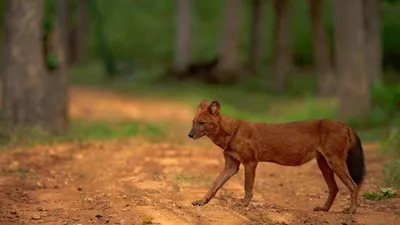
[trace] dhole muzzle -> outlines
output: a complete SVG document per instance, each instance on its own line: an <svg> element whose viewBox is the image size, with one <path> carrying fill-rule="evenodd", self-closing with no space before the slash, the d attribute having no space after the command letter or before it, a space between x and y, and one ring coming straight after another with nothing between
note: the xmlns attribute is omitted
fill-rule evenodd
<svg viewBox="0 0 400 225"><path fill-rule="evenodd" d="M193 127L190 131L188 135L189 137L195 139L194 136L195 138L195 128Z"/></svg>

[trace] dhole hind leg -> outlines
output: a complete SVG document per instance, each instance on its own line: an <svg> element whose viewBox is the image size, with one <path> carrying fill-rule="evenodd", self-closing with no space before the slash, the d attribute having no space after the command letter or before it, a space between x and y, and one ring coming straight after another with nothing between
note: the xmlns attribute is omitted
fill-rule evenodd
<svg viewBox="0 0 400 225"><path fill-rule="evenodd" d="M330 162L329 162L334 172L345 185L348 189L350 193L350 204L349 208L344 209L343 212L345 213L349 213L353 214L356 213L357 204L358 192L359 189L357 185L353 180L351 177L346 164L346 161L337 156L331 158Z"/></svg>
<svg viewBox="0 0 400 225"><path fill-rule="evenodd" d="M328 211L331 207L335 199L338 192L338 187L335 180L333 171L328 164L326 160L322 154L318 152L316 157L318 166L321 172L328 187L329 193L327 199L325 203L322 207L319 206L314 208L314 211Z"/></svg>

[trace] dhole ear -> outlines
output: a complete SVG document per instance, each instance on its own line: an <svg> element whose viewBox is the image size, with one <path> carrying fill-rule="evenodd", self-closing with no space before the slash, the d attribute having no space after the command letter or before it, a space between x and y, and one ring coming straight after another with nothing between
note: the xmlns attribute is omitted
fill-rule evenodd
<svg viewBox="0 0 400 225"><path fill-rule="evenodd" d="M201 109L206 109L209 105L209 101L207 99L203 99L200 103L198 107L198 111L203 110Z"/></svg>
<svg viewBox="0 0 400 225"><path fill-rule="evenodd" d="M214 101L209 105L208 109L209 113L213 115L219 116L220 110L220 103L218 101Z"/></svg>

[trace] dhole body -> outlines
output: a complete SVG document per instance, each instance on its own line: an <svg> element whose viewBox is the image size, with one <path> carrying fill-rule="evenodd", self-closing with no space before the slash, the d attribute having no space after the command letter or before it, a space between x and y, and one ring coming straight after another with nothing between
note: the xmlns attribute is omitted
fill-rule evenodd
<svg viewBox="0 0 400 225"><path fill-rule="evenodd" d="M214 144L222 148L225 161L225 167L203 199L193 202L196 207L207 204L224 184L228 180L239 171L240 164L244 164L245 174L245 195L241 203L242 206L248 206L253 196L253 187L256 169L258 162L270 162L286 166L300 166L316 157L318 166L321 171L329 191L328 198L323 206L314 208L315 211L329 211L338 193L338 187L334 178L335 173L350 191L350 207L345 209L346 213L356 213L358 192L365 175L364 155L359 137L350 127L343 123L337 121L326 119L303 121L278 124L271 124L251 122L225 116L220 114L220 103L216 101L210 103L205 99L199 104L197 113L193 120L193 125L188 137L195 139L206 136L212 140Z"/></svg>

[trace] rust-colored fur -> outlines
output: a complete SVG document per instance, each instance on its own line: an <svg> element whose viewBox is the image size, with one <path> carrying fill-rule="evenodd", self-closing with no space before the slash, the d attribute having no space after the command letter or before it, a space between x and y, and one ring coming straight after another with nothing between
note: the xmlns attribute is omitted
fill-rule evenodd
<svg viewBox="0 0 400 225"><path fill-rule="evenodd" d="M216 100L210 103L204 99L198 107L189 136L195 140L205 135L224 150L225 167L203 199L193 202L196 207L207 204L230 177L238 172L240 164L244 164L245 174L245 195L240 205L247 207L253 196L252 192L256 169L258 162L271 162L286 166L299 166L315 158L326 182L330 193L323 207L315 207L314 211L328 211L331 207L339 190L334 178L335 173L349 190L351 198L349 207L343 211L347 213L355 213L356 211L359 186L362 182L365 174L364 157L359 138L351 128L344 124L337 121L326 119L275 124L255 123L220 115L220 104Z"/></svg>

